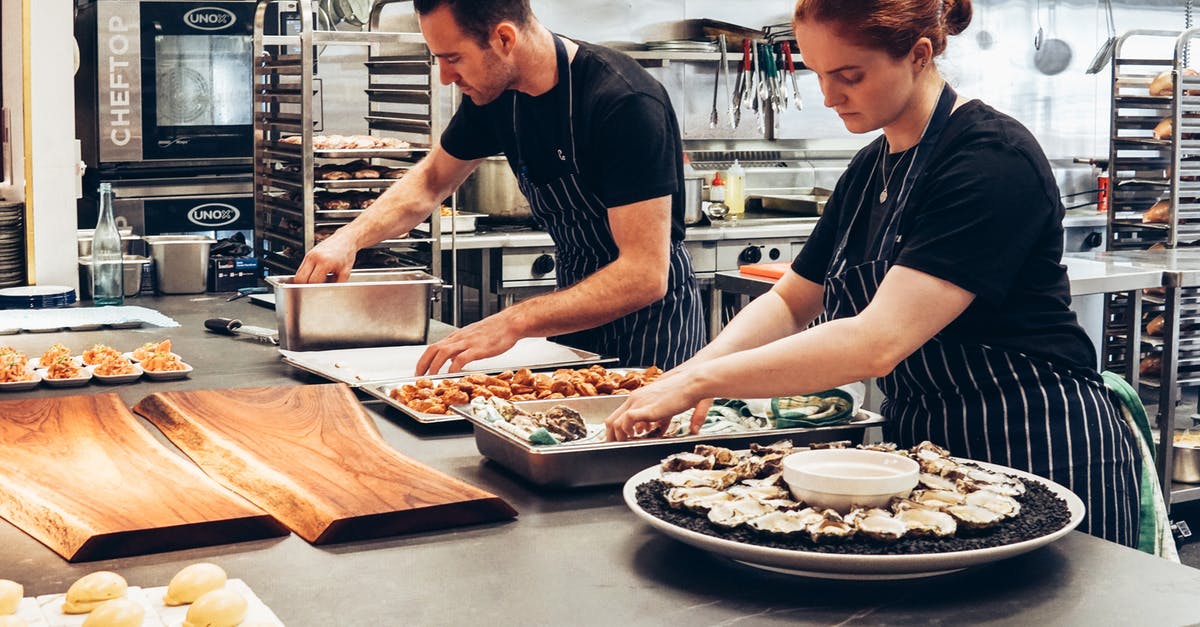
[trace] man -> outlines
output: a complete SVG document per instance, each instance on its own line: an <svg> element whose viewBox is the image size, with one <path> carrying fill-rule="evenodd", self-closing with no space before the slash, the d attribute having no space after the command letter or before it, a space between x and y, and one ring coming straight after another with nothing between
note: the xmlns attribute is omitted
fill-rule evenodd
<svg viewBox="0 0 1200 627"><path fill-rule="evenodd" d="M295 275L298 282L321 282L331 275L345 281L359 248L409 231L452 193L484 157L504 152L540 224L557 244L557 291L522 302L457 331L429 347L417 364L417 374L438 373L446 363L456 372L470 362L504 352L520 338L551 336L564 344L619 358L621 365L673 367L702 347L704 332L701 305L690 259L684 248L682 148L678 125L665 90L630 58L612 50L555 36L533 16L527 0L415 0L421 31L438 64L441 82L456 85L465 98L431 153L357 218L309 252Z"/></svg>

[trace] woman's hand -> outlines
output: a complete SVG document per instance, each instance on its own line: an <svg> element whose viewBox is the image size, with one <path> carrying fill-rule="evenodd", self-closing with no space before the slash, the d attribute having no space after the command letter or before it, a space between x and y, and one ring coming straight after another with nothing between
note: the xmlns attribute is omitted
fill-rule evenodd
<svg viewBox="0 0 1200 627"><path fill-rule="evenodd" d="M689 391L688 378L678 368L650 384L634 391L618 409L605 420L607 441L623 441L655 435L664 436L672 418L690 408L694 408L689 429L690 434L697 434L703 423L713 399L697 398Z"/></svg>

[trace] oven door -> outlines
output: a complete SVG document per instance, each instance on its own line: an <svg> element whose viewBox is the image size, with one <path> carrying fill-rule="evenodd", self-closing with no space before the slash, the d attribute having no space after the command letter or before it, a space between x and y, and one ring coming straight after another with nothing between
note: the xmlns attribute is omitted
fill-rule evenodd
<svg viewBox="0 0 1200 627"><path fill-rule="evenodd" d="M214 2L142 1L140 5L141 89L142 160L161 161L187 159L248 159L252 153L252 66L254 2Z"/></svg>

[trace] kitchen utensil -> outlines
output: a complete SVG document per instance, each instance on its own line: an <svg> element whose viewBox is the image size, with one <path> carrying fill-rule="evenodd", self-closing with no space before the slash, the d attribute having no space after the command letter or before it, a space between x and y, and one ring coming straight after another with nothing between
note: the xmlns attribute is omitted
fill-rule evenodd
<svg viewBox="0 0 1200 627"><path fill-rule="evenodd" d="M0 400L0 515L69 561L105 559L276 536L287 533L266 513L225 490L152 436L115 393Z"/></svg>
<svg viewBox="0 0 1200 627"><path fill-rule="evenodd" d="M276 330L262 327L244 325L240 320L227 318L211 318L204 321L205 328L217 333L227 335L243 335L272 344L278 344L278 334Z"/></svg>
<svg viewBox="0 0 1200 627"><path fill-rule="evenodd" d="M1067 42L1053 35L1055 16L1055 4L1051 2L1049 10L1049 29L1051 33L1048 38L1043 36L1040 19L1040 0L1038 6L1038 16L1039 26L1035 41L1034 66L1045 75L1055 75L1065 70L1070 63L1072 56L1072 49Z"/></svg>
<svg viewBox="0 0 1200 627"><path fill-rule="evenodd" d="M529 202L520 190L516 177L505 156L493 156L483 160L460 188L460 208L502 219L532 221L532 212Z"/></svg>
<svg viewBox="0 0 1200 627"><path fill-rule="evenodd" d="M353 272L347 282L310 284L292 283L292 276L271 276L266 279L275 287L276 303L276 318L281 348L293 350L314 350L424 343L429 324L431 303L440 293L441 281L425 272L412 270Z"/></svg>
<svg viewBox="0 0 1200 627"><path fill-rule="evenodd" d="M1200 483L1200 448L1175 442L1173 450L1173 471L1172 475L1173 481L1187 483Z"/></svg>
<svg viewBox="0 0 1200 627"><path fill-rule="evenodd" d="M721 72L721 64L717 64L716 71L714 78L714 84L712 101L712 105L709 122L709 128L714 129L718 126L719 122L718 97L719 93Z"/></svg>
<svg viewBox="0 0 1200 627"><path fill-rule="evenodd" d="M727 115L729 116L730 124L734 124L732 120L735 108L729 82L729 75L726 37L723 32L719 37L720 57L720 71L724 72L725 100L728 105Z"/></svg>
<svg viewBox="0 0 1200 627"><path fill-rule="evenodd" d="M1098 50L1084 73L1095 74L1102 70L1110 61L1116 41L1116 31L1111 0L1105 0L1105 6L1107 33L1107 37Z"/></svg>
<svg viewBox="0 0 1200 627"><path fill-rule="evenodd" d="M782 44L787 69L793 93L793 104L797 110L803 110L803 102L798 88L793 57L791 49L790 42L784 41Z"/></svg>
<svg viewBox="0 0 1200 627"><path fill-rule="evenodd" d="M694 177L686 177L684 181L685 193L685 207L684 220L685 224L690 225L700 222L703 216L702 208L703 206L702 194L704 177L692 176Z"/></svg>
<svg viewBox="0 0 1200 627"><path fill-rule="evenodd" d="M750 56L750 39L743 39L743 49L742 60L739 66L737 79L735 83L732 107L733 109L731 119L732 128L736 129L740 123L741 113L742 107L744 103L748 84L750 80L749 74L751 65Z"/></svg>
<svg viewBox="0 0 1200 627"><path fill-rule="evenodd" d="M342 384L152 393L133 408L155 425L213 479L265 510L310 543L320 544L509 519L517 512L502 499L401 455L387 444L351 390Z"/></svg>

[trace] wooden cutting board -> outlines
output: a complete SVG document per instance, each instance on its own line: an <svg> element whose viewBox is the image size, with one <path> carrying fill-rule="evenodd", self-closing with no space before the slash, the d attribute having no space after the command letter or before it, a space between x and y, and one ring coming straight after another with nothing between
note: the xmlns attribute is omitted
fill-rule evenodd
<svg viewBox="0 0 1200 627"><path fill-rule="evenodd" d="M70 561L103 559L282 535L288 531L261 510L216 484L185 459L159 442L114 393L0 401L0 515Z"/></svg>
<svg viewBox="0 0 1200 627"><path fill-rule="evenodd" d="M134 409L164 431L167 437L214 479L263 508L307 541L318 544L507 519L516 516L516 511L500 498L400 455L385 442L349 387L342 384L155 393L140 401Z"/></svg>
<svg viewBox="0 0 1200 627"><path fill-rule="evenodd" d="M779 279L783 277L786 272L790 270L791 266L791 262L777 262L771 263L750 264L739 266L740 273L750 275L763 277L773 279Z"/></svg>

